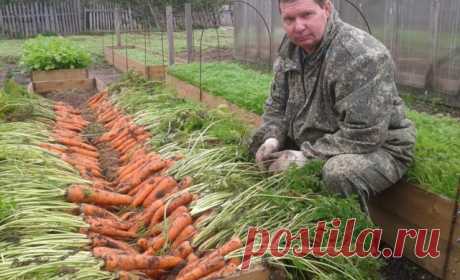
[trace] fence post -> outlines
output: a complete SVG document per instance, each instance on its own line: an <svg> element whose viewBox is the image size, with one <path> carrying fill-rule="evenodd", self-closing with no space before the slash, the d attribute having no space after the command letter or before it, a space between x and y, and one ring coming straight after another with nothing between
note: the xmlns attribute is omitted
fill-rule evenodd
<svg viewBox="0 0 460 280"><path fill-rule="evenodd" d="M434 15L431 18L432 22L431 27L432 25L432 58L431 60L433 72L432 73L433 84L432 85L434 89L435 87L435 83L437 76L437 53L439 33L439 23L440 5L440 1L438 0L433 0L432 5L432 13L430 14Z"/></svg>
<svg viewBox="0 0 460 280"><path fill-rule="evenodd" d="M185 24L187 35L187 53L188 63L191 63L193 60L193 31L192 12L192 8L191 3L186 3L185 6Z"/></svg>
<svg viewBox="0 0 460 280"><path fill-rule="evenodd" d="M120 9L118 5L114 10L115 31L117 40L117 47L121 47L121 29L120 31L121 25L121 20Z"/></svg>
<svg viewBox="0 0 460 280"><path fill-rule="evenodd" d="M166 9L167 25L168 41L169 61L169 65L171 65L175 64L175 58L174 39L174 22L172 6L167 6Z"/></svg>

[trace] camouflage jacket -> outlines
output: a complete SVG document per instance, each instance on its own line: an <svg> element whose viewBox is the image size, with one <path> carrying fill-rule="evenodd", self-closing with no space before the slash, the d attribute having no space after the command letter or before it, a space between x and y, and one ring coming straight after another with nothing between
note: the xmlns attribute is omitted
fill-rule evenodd
<svg viewBox="0 0 460 280"><path fill-rule="evenodd" d="M405 163L412 161L415 138L415 129L412 123L405 117L404 104L398 93L395 83L395 67L389 52L382 43L365 32L340 20L334 11L328 22L325 35L319 47L315 52L308 54L285 38L280 48L279 56L274 65L274 77L270 95L266 102L262 126L256 130L252 140L251 151L255 152L264 141L271 137L278 139L284 148L288 140L303 151L307 157L326 159L341 154L357 154L370 153L380 148L386 149L396 158Z"/></svg>

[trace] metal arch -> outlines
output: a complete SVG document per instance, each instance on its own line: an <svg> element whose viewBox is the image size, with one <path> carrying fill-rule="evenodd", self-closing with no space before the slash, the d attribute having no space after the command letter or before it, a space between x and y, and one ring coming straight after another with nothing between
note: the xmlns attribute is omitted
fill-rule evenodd
<svg viewBox="0 0 460 280"><path fill-rule="evenodd" d="M373 35L372 34L372 32L369 24L366 17L365 16L361 9L355 4L349 0L345 0L345 1L358 11L358 12L364 21L367 27L369 34Z"/></svg>
<svg viewBox="0 0 460 280"><path fill-rule="evenodd" d="M269 61L268 65L270 66L272 62L272 42L271 29L267 21L261 12L253 5L245 1L241 0L230 0L229 2L230 4L235 3L239 3L244 4L253 9L262 20L266 29L269 41Z"/></svg>

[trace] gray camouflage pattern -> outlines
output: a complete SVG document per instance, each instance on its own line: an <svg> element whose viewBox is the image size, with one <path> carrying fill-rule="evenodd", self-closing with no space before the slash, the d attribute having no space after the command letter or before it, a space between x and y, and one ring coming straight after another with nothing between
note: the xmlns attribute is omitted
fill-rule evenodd
<svg viewBox="0 0 460 280"><path fill-rule="evenodd" d="M251 152L255 153L260 145L267 139L273 137L279 140L283 149L295 148L303 151L307 158L316 158L328 161L323 172L325 182L331 190L347 195L353 192L362 195L363 199L390 186L402 177L412 160L416 133L414 125L405 116L404 104L398 93L395 83L395 66L390 54L383 44L365 32L341 21L334 10L328 22L325 35L319 47L314 53L308 54L285 38L280 47L279 56L274 64L274 77L270 95L266 102L262 126L252 135Z"/></svg>

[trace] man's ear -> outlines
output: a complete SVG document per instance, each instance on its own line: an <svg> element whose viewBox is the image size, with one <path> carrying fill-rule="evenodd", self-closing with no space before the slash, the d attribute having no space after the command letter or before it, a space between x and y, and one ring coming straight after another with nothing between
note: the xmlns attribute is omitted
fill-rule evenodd
<svg viewBox="0 0 460 280"><path fill-rule="evenodd" d="M327 17L330 18L328 17L332 14L333 6L332 1L328 0L327 0L324 5L324 9L326 10Z"/></svg>

